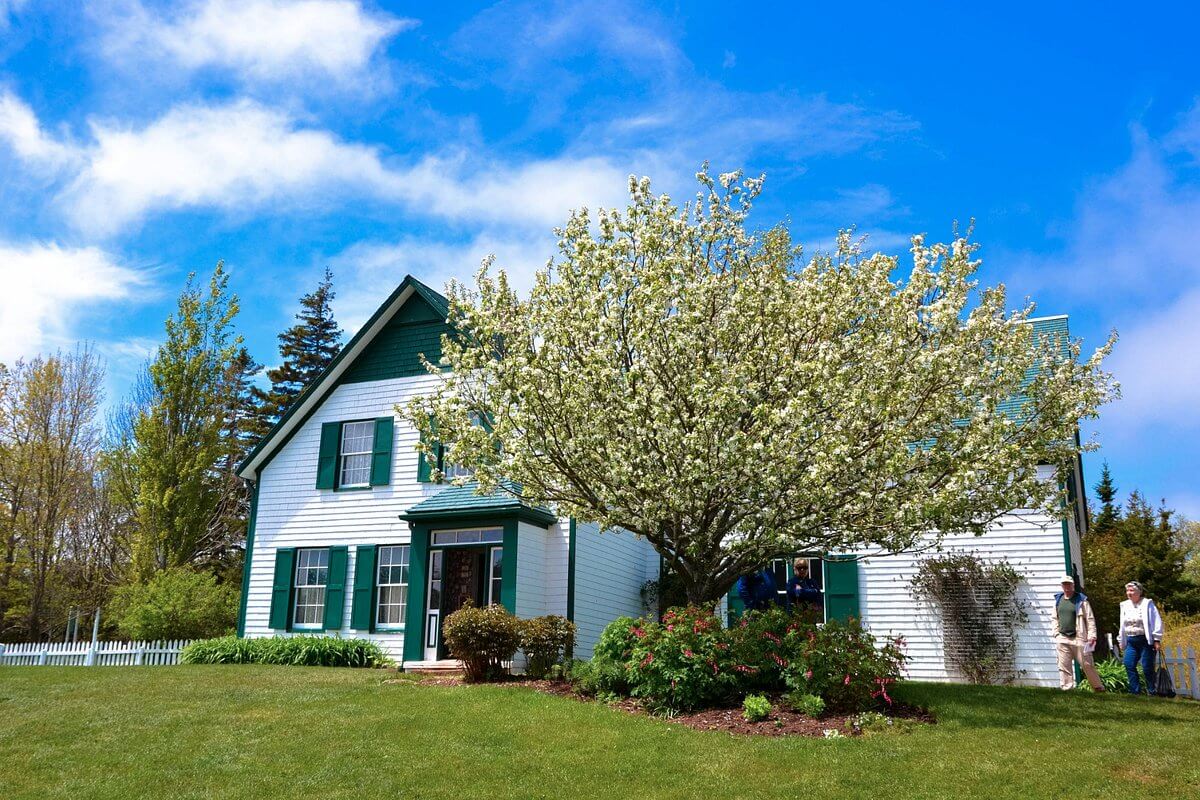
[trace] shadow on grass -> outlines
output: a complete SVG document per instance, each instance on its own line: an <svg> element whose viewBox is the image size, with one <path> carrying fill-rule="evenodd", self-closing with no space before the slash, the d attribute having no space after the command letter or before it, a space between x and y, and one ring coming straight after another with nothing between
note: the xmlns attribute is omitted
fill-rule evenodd
<svg viewBox="0 0 1200 800"><path fill-rule="evenodd" d="M941 722L977 729L1003 729L1046 730L1092 728L1109 730L1114 723L1177 723L1191 716L1200 724L1200 704L1115 694L1094 694L1045 688L956 685L933 683L907 682L896 688L895 695L899 700L931 709Z"/></svg>

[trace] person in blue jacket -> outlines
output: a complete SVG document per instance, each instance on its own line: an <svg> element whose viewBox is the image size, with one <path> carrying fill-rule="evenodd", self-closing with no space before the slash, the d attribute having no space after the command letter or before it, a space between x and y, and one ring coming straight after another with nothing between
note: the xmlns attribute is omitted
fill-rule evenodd
<svg viewBox="0 0 1200 800"><path fill-rule="evenodd" d="M774 603L779 602L774 579L769 569L763 567L739 578L737 585L738 594L746 611L767 609Z"/></svg>
<svg viewBox="0 0 1200 800"><path fill-rule="evenodd" d="M797 611L805 609L820 609L822 605L822 594L816 583L809 575L808 559L798 558L793 561L793 575L787 585L787 596L791 608Z"/></svg>

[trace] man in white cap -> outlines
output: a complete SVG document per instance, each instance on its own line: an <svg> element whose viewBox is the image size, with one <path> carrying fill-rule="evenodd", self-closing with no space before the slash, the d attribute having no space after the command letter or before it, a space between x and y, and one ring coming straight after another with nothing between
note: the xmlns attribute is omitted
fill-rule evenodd
<svg viewBox="0 0 1200 800"><path fill-rule="evenodd" d="M1074 663L1079 663L1093 690L1097 692L1104 692L1103 684L1094 665L1092 653L1096 645L1097 630L1094 615L1086 596L1076 591L1074 578L1070 575L1063 575L1061 582L1062 592L1055 594L1052 634L1056 643L1058 665L1060 676L1060 687L1064 690L1075 689Z"/></svg>

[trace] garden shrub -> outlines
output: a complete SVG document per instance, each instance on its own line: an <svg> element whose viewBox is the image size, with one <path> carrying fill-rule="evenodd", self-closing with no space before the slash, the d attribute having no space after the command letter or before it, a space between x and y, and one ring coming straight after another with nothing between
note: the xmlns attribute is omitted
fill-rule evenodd
<svg viewBox="0 0 1200 800"><path fill-rule="evenodd" d="M636 641L626 664L632 695L643 700L654 710L683 711L728 703L742 693L742 676L754 668L735 664L727 632L710 610L690 607L669 609L661 623L645 622L630 629Z"/></svg>
<svg viewBox="0 0 1200 800"><path fill-rule="evenodd" d="M526 674L533 679L541 679L551 672L552 668L560 664L573 647L576 633L576 626L565 618L557 615L546 615L521 621L521 639L520 646L527 656Z"/></svg>
<svg viewBox="0 0 1200 800"><path fill-rule="evenodd" d="M830 710L855 711L869 708L881 702L892 703L887 688L900 678L905 657L902 648L902 640L891 641L877 648L874 637L862 629L858 621L853 619L847 623L832 620L819 627L813 626L794 629L786 633L787 666L783 669L783 680L790 690L820 695Z"/></svg>
<svg viewBox="0 0 1200 800"><path fill-rule="evenodd" d="M820 717L825 712L825 702L820 696L802 691L793 691L787 695L787 703L796 712L815 719Z"/></svg>
<svg viewBox="0 0 1200 800"><path fill-rule="evenodd" d="M239 606L239 590L230 584L219 584L213 574L184 567L176 567L157 572L148 582L127 584L117 588L108 609L121 634L133 640L198 639L220 636L234 632Z"/></svg>
<svg viewBox="0 0 1200 800"><path fill-rule="evenodd" d="M506 674L505 662L511 662L521 643L522 622L500 605L493 605L482 608L467 604L447 617L443 624L443 636L448 650L453 657L463 661L465 679L470 682L496 680Z"/></svg>
<svg viewBox="0 0 1200 800"><path fill-rule="evenodd" d="M758 722L766 720L770 716L771 708L771 704L769 700L766 696L758 694L752 694L745 697L742 705L743 709L743 716L747 721L754 722Z"/></svg>
<svg viewBox="0 0 1200 800"><path fill-rule="evenodd" d="M572 670L572 679L582 693L595 694L607 692L637 697L653 710L678 711L725 705L749 693L791 690L798 695L817 695L830 710L859 711L890 700L887 688L899 678L904 659L899 641L877 647L875 639L855 622L816 626L782 610L750 612L732 629L723 628L710 611L696 608L670 609L659 622L621 618L605 629L590 666Z"/></svg>
<svg viewBox="0 0 1200 800"><path fill-rule="evenodd" d="M376 643L367 640L329 636L300 636L240 639L233 635L194 642L183 649L180 662L188 664L256 664L306 666L353 667L366 668L393 666L393 662Z"/></svg>

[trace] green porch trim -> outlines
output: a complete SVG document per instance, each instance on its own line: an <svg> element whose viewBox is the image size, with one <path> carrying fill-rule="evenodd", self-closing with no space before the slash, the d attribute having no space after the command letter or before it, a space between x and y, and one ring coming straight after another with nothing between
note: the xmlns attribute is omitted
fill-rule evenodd
<svg viewBox="0 0 1200 800"><path fill-rule="evenodd" d="M566 617L568 621L574 622L575 600L577 522L573 515L569 520L567 589L566 612Z"/></svg>
<svg viewBox="0 0 1200 800"><path fill-rule="evenodd" d="M403 655L403 661L423 661L426 607L428 591L427 575L429 555L430 526L421 524L411 524L409 571L409 601L405 618L405 631Z"/></svg>
<svg viewBox="0 0 1200 800"><path fill-rule="evenodd" d="M246 544L244 553L240 603L237 630L237 637L244 637L248 596L258 502L261 479L260 475L260 480L254 481L252 485Z"/></svg>
<svg viewBox="0 0 1200 800"><path fill-rule="evenodd" d="M409 601L405 617L405 635L403 657L405 661L418 661L424 658L428 593L428 564L430 550L460 549L495 547L497 543L468 543L452 545L432 545L432 531L480 527L481 521L477 515L459 516L445 515L438 519L408 520L411 529L409 572ZM483 527L501 527L503 532L500 545L503 549L501 603L509 613L516 614L519 515L515 510L506 514L493 514L482 522Z"/></svg>

